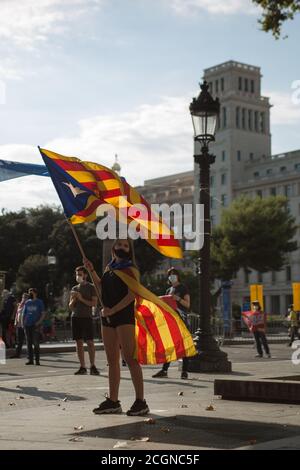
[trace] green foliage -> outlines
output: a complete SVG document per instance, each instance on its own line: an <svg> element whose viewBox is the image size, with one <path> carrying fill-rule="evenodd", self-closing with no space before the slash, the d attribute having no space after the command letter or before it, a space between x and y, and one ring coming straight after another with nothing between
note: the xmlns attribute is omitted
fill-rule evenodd
<svg viewBox="0 0 300 470"><path fill-rule="evenodd" d="M145 273L149 274L159 267L165 257L162 255L144 240L142 239L137 239L134 243L134 248L136 260L139 269L142 276Z"/></svg>
<svg viewBox="0 0 300 470"><path fill-rule="evenodd" d="M20 292L27 292L30 287L34 287L38 289L38 297L45 299L46 297L45 286L48 280L48 268L47 257L40 255L32 255L27 258L20 266L18 271L17 280L17 290Z"/></svg>
<svg viewBox="0 0 300 470"><path fill-rule="evenodd" d="M258 21L262 26L262 30L266 32L271 32L276 39L280 38L282 29L282 25L288 20L294 19L295 15L300 12L300 0L252 0L255 4L260 6L263 10L262 18Z"/></svg>
<svg viewBox="0 0 300 470"><path fill-rule="evenodd" d="M231 206L223 212L221 224L213 231L212 256L212 277L227 280L241 268L256 270L260 272L277 271L283 267L286 261L286 254L293 251L297 248L297 242L292 240L296 233L295 219L291 216L286 207L287 198L281 197L258 198L252 199L243 197L235 200Z"/></svg>

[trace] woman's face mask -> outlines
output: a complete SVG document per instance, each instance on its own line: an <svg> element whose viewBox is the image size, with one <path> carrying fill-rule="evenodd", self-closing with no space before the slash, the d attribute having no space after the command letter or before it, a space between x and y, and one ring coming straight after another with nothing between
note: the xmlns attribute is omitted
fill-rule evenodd
<svg viewBox="0 0 300 470"><path fill-rule="evenodd" d="M129 252L122 248L118 248L120 249L115 249L115 253L118 258L125 259L129 257Z"/></svg>
<svg viewBox="0 0 300 470"><path fill-rule="evenodd" d="M178 280L178 276L174 274L171 274L168 278L171 283L171 284L175 284Z"/></svg>

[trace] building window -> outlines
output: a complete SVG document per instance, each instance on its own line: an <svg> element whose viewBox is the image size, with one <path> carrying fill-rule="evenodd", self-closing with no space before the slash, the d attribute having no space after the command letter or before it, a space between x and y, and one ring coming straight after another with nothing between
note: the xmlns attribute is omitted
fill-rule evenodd
<svg viewBox="0 0 300 470"><path fill-rule="evenodd" d="M213 93L213 83L211 82L210 81L209 86L210 93Z"/></svg>
<svg viewBox="0 0 300 470"><path fill-rule="evenodd" d="M272 173L272 169L267 169L266 172L267 175L271 175Z"/></svg>
<svg viewBox="0 0 300 470"><path fill-rule="evenodd" d="M258 278L257 276L258 282L259 283L263 283L263 276L261 272L258 272Z"/></svg>
<svg viewBox="0 0 300 470"><path fill-rule="evenodd" d="M224 78L221 78L221 91L224 92Z"/></svg>
<svg viewBox="0 0 300 470"><path fill-rule="evenodd" d="M241 161L241 152L239 149L237 152L237 161Z"/></svg>
<svg viewBox="0 0 300 470"><path fill-rule="evenodd" d="M284 188L284 195L287 197L291 197L292 195L292 185L285 185Z"/></svg>
<svg viewBox="0 0 300 470"><path fill-rule="evenodd" d="M270 187L270 195L272 196L276 196L277 195L277 191L276 187L272 187L271 189Z"/></svg>
<svg viewBox="0 0 300 470"><path fill-rule="evenodd" d="M216 218L213 214L211 217L211 227L214 227L216 224Z"/></svg>
<svg viewBox="0 0 300 470"><path fill-rule="evenodd" d="M212 210L215 209L215 199L212 195L210 198L210 207Z"/></svg>
<svg viewBox="0 0 300 470"><path fill-rule="evenodd" d="M280 167L280 171L281 173L285 173L287 169L285 166L281 166L283 167Z"/></svg>
<svg viewBox="0 0 300 470"><path fill-rule="evenodd" d="M255 111L254 116L254 128L257 133L259 131L258 118L258 111Z"/></svg>
<svg viewBox="0 0 300 470"><path fill-rule="evenodd" d="M227 183L227 177L226 173L223 173L221 176L221 184L224 185Z"/></svg>
<svg viewBox="0 0 300 470"><path fill-rule="evenodd" d="M254 157L254 155L252 151L249 155L249 160L252 161L253 161Z"/></svg>
<svg viewBox="0 0 300 470"><path fill-rule="evenodd" d="M212 175L210 177L210 186L214 186L215 182L215 177L216 176Z"/></svg>
<svg viewBox="0 0 300 470"><path fill-rule="evenodd" d="M251 132L253 128L252 123L252 118L253 120L252 116L253 112L252 114L252 110L248 110L248 127Z"/></svg>
<svg viewBox="0 0 300 470"><path fill-rule="evenodd" d="M264 197L263 196L262 190L257 190L256 192L256 196L260 198Z"/></svg>
<svg viewBox="0 0 300 470"><path fill-rule="evenodd" d="M272 271L271 276L271 281L273 284L276 283L276 272L274 271Z"/></svg>
<svg viewBox="0 0 300 470"><path fill-rule="evenodd" d="M271 298L271 314L276 315L280 315L280 296L278 295L272 295Z"/></svg>
<svg viewBox="0 0 300 470"><path fill-rule="evenodd" d="M236 127L239 128L240 128L240 107L237 107L236 110Z"/></svg>
<svg viewBox="0 0 300 470"><path fill-rule="evenodd" d="M254 80L251 80L251 93L254 93L255 91L255 89Z"/></svg>
<svg viewBox="0 0 300 470"><path fill-rule="evenodd" d="M239 86L238 84L239 91L242 91L242 77L239 77Z"/></svg>
<svg viewBox="0 0 300 470"><path fill-rule="evenodd" d="M219 91L219 82L217 79L215 82L215 89L217 95Z"/></svg>
<svg viewBox="0 0 300 470"><path fill-rule="evenodd" d="M298 163L294 165L294 169L298 172L300 172L300 163Z"/></svg>
<svg viewBox="0 0 300 470"><path fill-rule="evenodd" d="M291 281L292 279L292 277L291 266L287 266L286 269L286 281Z"/></svg>
<svg viewBox="0 0 300 470"><path fill-rule="evenodd" d="M253 173L254 178L258 178L260 174L259 173L258 171L257 171Z"/></svg>
<svg viewBox="0 0 300 470"><path fill-rule="evenodd" d="M242 110L242 128L245 129L246 127L246 110L244 107Z"/></svg>
<svg viewBox="0 0 300 470"><path fill-rule="evenodd" d="M224 149L222 152L222 162L225 162L226 158L226 153Z"/></svg>
<svg viewBox="0 0 300 470"><path fill-rule="evenodd" d="M245 284L248 285L249 283L249 278L250 270L249 272L246 268L244 271L244 276Z"/></svg>
<svg viewBox="0 0 300 470"><path fill-rule="evenodd" d="M265 114L266 113L262 112L260 114L260 131L261 133L265 133Z"/></svg>
<svg viewBox="0 0 300 470"><path fill-rule="evenodd" d="M226 128L227 126L227 108L225 107L224 106L222 110L223 116L223 128Z"/></svg>
<svg viewBox="0 0 300 470"><path fill-rule="evenodd" d="M226 208L228 201L227 195L223 194L221 197L221 201L224 208L225 206Z"/></svg>
<svg viewBox="0 0 300 470"><path fill-rule="evenodd" d="M245 92L248 92L248 80L249 79L245 78Z"/></svg>

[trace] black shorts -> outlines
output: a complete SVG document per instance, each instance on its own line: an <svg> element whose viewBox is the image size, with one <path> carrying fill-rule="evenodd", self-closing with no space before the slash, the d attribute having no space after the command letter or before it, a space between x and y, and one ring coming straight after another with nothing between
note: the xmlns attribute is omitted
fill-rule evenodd
<svg viewBox="0 0 300 470"><path fill-rule="evenodd" d="M115 328L119 326L130 324L131 325L135 325L135 323L134 302L130 304L124 309L120 311L115 314L108 317L101 317L102 326L108 327ZM109 320L106 319L109 318Z"/></svg>
<svg viewBox="0 0 300 470"><path fill-rule="evenodd" d="M72 330L73 340L82 340L86 341L95 339L94 338L93 325L93 319L91 318L84 318L72 317L71 320L71 324Z"/></svg>

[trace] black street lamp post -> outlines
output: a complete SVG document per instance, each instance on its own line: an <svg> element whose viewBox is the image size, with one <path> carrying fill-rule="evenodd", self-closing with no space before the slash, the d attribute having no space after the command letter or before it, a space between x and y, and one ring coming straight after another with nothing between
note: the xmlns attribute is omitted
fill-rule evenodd
<svg viewBox="0 0 300 470"><path fill-rule="evenodd" d="M199 269L198 267L200 303L199 304L200 327L196 334L196 345L198 354L189 360L189 371L194 372L199 372L203 371L208 372L231 372L231 363L227 358L227 354L220 350L217 342L213 336L211 326L211 304L210 281L210 244L211 232L210 209L210 165L215 162L215 156L209 153L209 143L215 140L215 134L217 122L220 110L220 104L218 98L213 99L208 90L209 87L206 81L200 86L201 91L198 97L194 98L190 105L190 109L194 130L194 138L195 142L199 142L201 146L201 153L198 155L194 155L195 162L199 165L200 173L200 195L199 199L200 204L204 206L204 242L202 247L199 252Z"/></svg>
<svg viewBox="0 0 300 470"><path fill-rule="evenodd" d="M54 250L50 248L47 254L48 265L49 273L49 281L50 281L47 285L47 295L48 307L50 311L53 311L54 307L54 279L57 260Z"/></svg>

